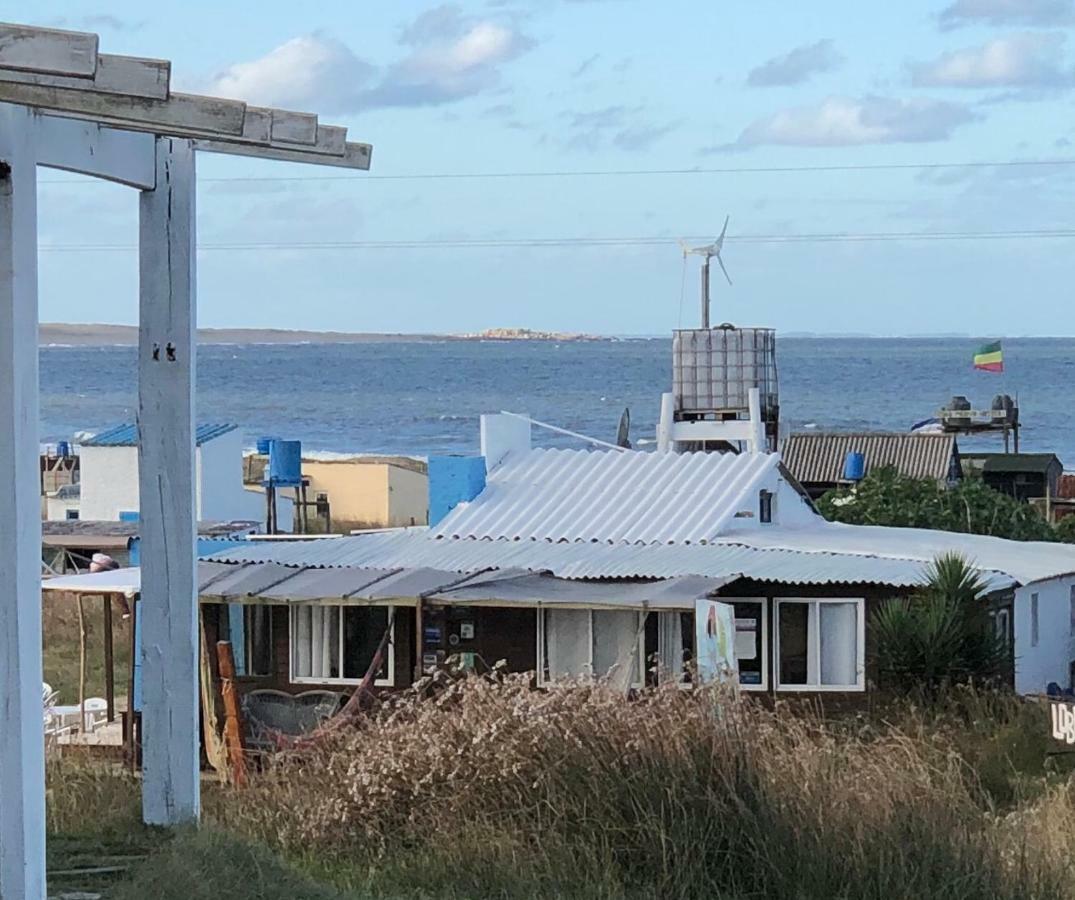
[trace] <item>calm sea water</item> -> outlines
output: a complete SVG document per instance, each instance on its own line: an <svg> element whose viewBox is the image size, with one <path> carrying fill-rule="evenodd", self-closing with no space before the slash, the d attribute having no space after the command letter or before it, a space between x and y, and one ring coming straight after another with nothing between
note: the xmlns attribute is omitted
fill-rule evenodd
<svg viewBox="0 0 1075 900"><path fill-rule="evenodd" d="M477 451L479 414L509 410L612 441L622 409L631 408L633 439L654 437L660 393L671 385L670 339L588 343L478 342L205 346L198 353L198 420L239 423L250 445L262 434L301 439L308 448L341 451L418 454ZM1075 339L1005 340L1006 374L996 375L971 370L975 339L782 338L777 344L783 431L814 425L824 429L905 429L931 415L954 394L965 394L975 406L987 406L998 391L1018 394L1023 424L1022 449L1054 452L1075 468ZM128 347L49 347L41 349L42 441L53 441L134 419L136 404L136 350ZM967 449L1001 449L1000 437L960 442ZM538 438L545 446L572 445L572 440L543 431Z"/></svg>

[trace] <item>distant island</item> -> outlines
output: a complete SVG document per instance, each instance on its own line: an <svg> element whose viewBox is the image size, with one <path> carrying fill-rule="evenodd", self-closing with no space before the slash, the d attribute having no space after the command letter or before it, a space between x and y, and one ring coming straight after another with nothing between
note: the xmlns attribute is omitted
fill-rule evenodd
<svg viewBox="0 0 1075 900"><path fill-rule="evenodd" d="M203 344L271 344L315 343L373 343L398 342L504 340L554 341L559 342L612 340L605 337L533 330L524 328L495 328L472 334L351 333L278 329L238 328L200 328L198 332L198 343ZM39 343L43 346L136 346L138 339L138 327L128 325L41 323L39 330Z"/></svg>
<svg viewBox="0 0 1075 900"><path fill-rule="evenodd" d="M506 341L513 340L566 342L610 340L612 338L584 334L542 331L523 328L491 328L478 333L458 335L457 339L468 340L497 340Z"/></svg>

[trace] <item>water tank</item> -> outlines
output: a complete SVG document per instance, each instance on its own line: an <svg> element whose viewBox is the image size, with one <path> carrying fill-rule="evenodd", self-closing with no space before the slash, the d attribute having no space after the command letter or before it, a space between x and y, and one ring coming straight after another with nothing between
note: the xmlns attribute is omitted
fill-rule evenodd
<svg viewBox="0 0 1075 900"><path fill-rule="evenodd" d="M851 451L846 454L844 466L844 479L850 481L861 481L865 476L866 461L865 454L861 452Z"/></svg>
<svg viewBox="0 0 1075 900"><path fill-rule="evenodd" d="M676 412L683 413L736 412L747 410L750 388L759 388L763 419L774 421L779 408L776 357L776 335L774 329L758 328L738 328L723 324L720 328L679 330L673 332L673 393Z"/></svg>
<svg viewBox="0 0 1075 900"><path fill-rule="evenodd" d="M1018 409L1010 395L1003 394L1001 395L996 395L993 399L991 407L992 411L1004 411L1005 415L1003 420L1008 424L1014 424L1018 417ZM994 419L995 423L1000 419Z"/></svg>
<svg viewBox="0 0 1075 900"><path fill-rule="evenodd" d="M270 445L272 441L277 439L271 437L262 437L257 439L256 444L256 450L258 454L267 456L270 451Z"/></svg>
<svg viewBox="0 0 1075 900"><path fill-rule="evenodd" d="M57 444L57 455L61 458L67 459L70 455L70 444L66 441L59 441Z"/></svg>
<svg viewBox="0 0 1075 900"><path fill-rule="evenodd" d="M970 401L964 395L955 395L951 399L947 407L948 410L956 411L971 410L972 408ZM970 417L957 417L947 416L948 423L957 427L969 427L971 423Z"/></svg>
<svg viewBox="0 0 1075 900"><path fill-rule="evenodd" d="M299 486L302 480L301 463L301 441L289 440L271 439L269 443L269 451L268 482L276 486Z"/></svg>

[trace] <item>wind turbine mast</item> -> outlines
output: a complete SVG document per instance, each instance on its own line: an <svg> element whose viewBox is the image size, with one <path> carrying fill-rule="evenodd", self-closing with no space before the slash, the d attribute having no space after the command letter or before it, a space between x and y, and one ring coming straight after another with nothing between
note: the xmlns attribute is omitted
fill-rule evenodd
<svg viewBox="0 0 1075 900"><path fill-rule="evenodd" d="M732 281L724 265L721 254L730 216L727 216L719 237L711 244L693 248L683 245L684 256L691 254L703 256L701 272L701 327L707 330L711 327L710 322L711 295L710 280L710 260L715 257L730 286Z"/></svg>

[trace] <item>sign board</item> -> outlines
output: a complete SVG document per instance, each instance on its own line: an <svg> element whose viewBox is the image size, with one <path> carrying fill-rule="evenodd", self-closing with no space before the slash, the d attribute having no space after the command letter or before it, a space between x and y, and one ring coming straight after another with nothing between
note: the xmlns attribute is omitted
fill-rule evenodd
<svg viewBox="0 0 1075 900"><path fill-rule="evenodd" d="M734 608L729 604L707 599L698 599L695 604L695 637L697 675L700 685L715 682L735 682L737 677L736 644L736 629Z"/></svg>
<svg viewBox="0 0 1075 900"><path fill-rule="evenodd" d="M1052 738L1069 744L1075 744L1075 704L1058 702L1050 702L1052 730Z"/></svg>

